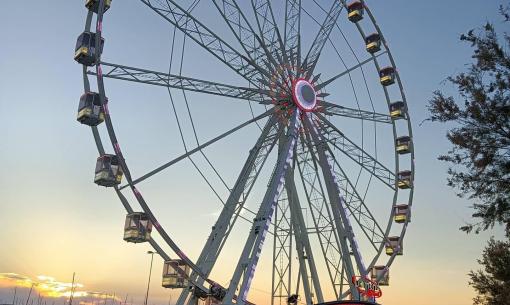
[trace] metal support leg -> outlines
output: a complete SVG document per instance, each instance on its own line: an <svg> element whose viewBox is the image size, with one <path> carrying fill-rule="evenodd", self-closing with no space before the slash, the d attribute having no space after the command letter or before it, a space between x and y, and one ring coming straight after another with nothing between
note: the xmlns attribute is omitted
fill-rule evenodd
<svg viewBox="0 0 510 305"><path fill-rule="evenodd" d="M253 184L269 153L276 143L278 139L278 130L276 122L276 117L272 116L267 122L257 142L250 152L250 154L232 190L228 199L219 216L197 261L197 266L199 266L205 274L209 275L225 241L237 218L235 213L239 213ZM191 287L183 290L177 302L178 305L184 305L191 291ZM196 299L192 296L189 300L189 304L192 305ZM190 278L199 280L197 275L193 273Z"/></svg>
<svg viewBox="0 0 510 305"><path fill-rule="evenodd" d="M350 278L356 275L350 256L351 251L350 250L347 242L348 240L353 251L353 255L357 264L358 269L363 277L367 274L363 263L361 259L361 255L357 247L351 227L344 209L344 203L340 194L340 190L337 185L326 154L326 149L324 148L325 142L321 140L311 120L310 116L307 115L304 120L306 128L316 147L319 161L326 184L327 193L330 199L331 209L340 240L342 252L342 258L348 274ZM351 296L359 299L359 293L353 285L350 285Z"/></svg>
<svg viewBox="0 0 510 305"><path fill-rule="evenodd" d="M293 155L294 149L297 139L297 134L300 123L299 119L300 111L296 109L290 120L285 142L283 153L278 157L278 161L273 175L270 181L269 185L254 222L247 241L241 255L224 299L224 304L231 304L233 300L234 295L240 284L239 293L236 304L239 305L244 305L254 274L262 248L276 204L284 185L285 175L290 165Z"/></svg>
<svg viewBox="0 0 510 305"><path fill-rule="evenodd" d="M300 262L300 266L306 273L306 263L307 261L310 272L310 274L318 303L323 303L324 300L312 249L310 243L306 226L294 181L293 169L286 174L286 187L289 199L291 210L291 219L295 230L296 246L298 251ZM308 284L306 274L302 272L304 285ZM307 304L313 304L311 299L307 296ZM304 259L306 256L306 262ZM305 294L306 296L306 289Z"/></svg>

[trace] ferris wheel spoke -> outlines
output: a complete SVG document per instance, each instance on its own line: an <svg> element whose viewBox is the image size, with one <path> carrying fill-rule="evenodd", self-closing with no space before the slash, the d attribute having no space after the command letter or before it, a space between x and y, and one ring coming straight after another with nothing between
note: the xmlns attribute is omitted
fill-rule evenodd
<svg viewBox="0 0 510 305"><path fill-rule="evenodd" d="M285 51L288 52L288 56L290 60L291 65L295 67L299 67L301 58L301 37L300 33L301 29L301 0L286 0L285 25L285 34L284 38L285 46Z"/></svg>
<svg viewBox="0 0 510 305"><path fill-rule="evenodd" d="M355 220L367 238L374 250L377 251L385 241L384 233L380 225L375 218L366 205L363 199L357 191L355 187L342 168L329 147L326 148L328 155L328 159L333 166L332 171L336 179L336 182L339 187L344 193L346 198L345 203L351 215Z"/></svg>
<svg viewBox="0 0 510 305"><path fill-rule="evenodd" d="M260 35L265 45L269 46L269 52L274 58L281 55L277 53L281 51L281 47L283 44L274 16L271 5L269 0L251 0L252 7L255 15Z"/></svg>
<svg viewBox="0 0 510 305"><path fill-rule="evenodd" d="M257 35L244 14L239 7L235 0L213 0L213 2L223 18L242 47L245 51L248 57L256 63L257 65L262 67L265 64L260 60L264 57L258 51L265 46L261 40ZM265 71L266 78L271 76Z"/></svg>
<svg viewBox="0 0 510 305"><path fill-rule="evenodd" d="M259 66L252 60L241 54L235 49L224 41L216 34L200 22L190 13L181 7L173 0L139 0L142 2L193 40L207 51L213 55L226 65L244 78L257 88L259 83L255 80L262 75L268 74L267 72Z"/></svg>
<svg viewBox="0 0 510 305"><path fill-rule="evenodd" d="M263 45L267 45L266 51L268 60L271 61L274 66L273 71L273 75L278 74L284 80L284 84L280 84L283 90L287 89L291 87L290 83L285 84L285 80L288 82L292 74L291 70L285 49L284 43L276 22L271 4L269 0L251 0L252 6L256 19L260 35L263 41Z"/></svg>
<svg viewBox="0 0 510 305"><path fill-rule="evenodd" d="M275 72L273 67L277 65L268 51L268 47L264 42L255 32L235 0L214 0L213 2L223 18L242 47L245 51L250 60L252 60L258 66L267 68L258 80L263 86L269 87L269 82L267 81Z"/></svg>
<svg viewBox="0 0 510 305"><path fill-rule="evenodd" d="M374 157L372 155L356 144L345 135L323 116L317 113L316 115L321 121L316 121L318 128L318 132L323 135L328 135L328 137L324 137L324 141L329 143L348 157L359 165L365 170L375 177L391 189L395 190L395 185L396 181L394 172L380 162Z"/></svg>
<svg viewBox="0 0 510 305"><path fill-rule="evenodd" d="M347 199L345 202L350 213L356 221L376 251L380 247L384 240L384 233L379 224L373 215L365 204L364 200L357 191L355 186L351 181L344 171L336 158L334 153L329 146L324 145L326 150L328 153L328 161L333 165L332 170L339 188L343 191Z"/></svg>
<svg viewBox="0 0 510 305"><path fill-rule="evenodd" d="M332 6L325 19L306 56L302 64L302 68L305 72L305 78L309 79L313 73L323 48L327 41L338 19L343 8L342 2L338 1L334 1Z"/></svg>
<svg viewBox="0 0 510 305"><path fill-rule="evenodd" d="M272 175L266 192L251 230L240 257L229 285L224 301L227 304L232 302L234 294L238 289L239 295L236 305L244 305L249 290L270 223L273 216L276 203L284 185L285 174L291 164L289 164L292 158L298 130L300 123L299 117L301 113L297 108L291 116L286 135L282 152L278 157L275 170Z"/></svg>
<svg viewBox="0 0 510 305"><path fill-rule="evenodd" d="M270 109L254 118L247 121L239 125L216 137L200 145L193 149L191 149L187 152L153 170L142 176L138 178L133 180L132 184L135 185L159 173L169 167L187 158L211 145L220 140L241 129L251 124L272 114L274 109ZM125 185L119 188L122 190L130 185Z"/></svg>
<svg viewBox="0 0 510 305"><path fill-rule="evenodd" d="M108 69L103 71L103 77L127 81L178 89L227 97L231 98L255 101L261 103L265 102L260 100L261 94L266 94L264 90L236 86L198 79L177 75L170 74L132 67L105 62L101 62L102 66ZM90 70L87 73L91 75L96 75L96 71Z"/></svg>
<svg viewBox="0 0 510 305"><path fill-rule="evenodd" d="M338 105L333 103L325 102L325 101L321 103L322 109L318 110L325 115L329 115L347 117L361 120L372 121L376 122L381 123L391 124L393 122L391 116L384 114L371 111L362 110Z"/></svg>
<svg viewBox="0 0 510 305"><path fill-rule="evenodd" d="M199 257L196 263L206 275L210 273L238 217L240 217L240 213L269 155L276 143L282 130L278 127L276 116L272 116L266 124L257 142L252 150L227 200ZM191 290L187 289L182 292L177 304L184 304ZM193 273L190 278L195 278L200 281L197 274Z"/></svg>
<svg viewBox="0 0 510 305"><path fill-rule="evenodd" d="M387 53L387 51L383 51L378 54L358 63L358 64L349 68L338 74L323 82L322 82L316 86L316 90L320 90L322 89L336 80L344 76L369 63L375 61L378 57L383 55Z"/></svg>
<svg viewBox="0 0 510 305"><path fill-rule="evenodd" d="M349 256L343 256L341 249L341 241L333 219L329 205L319 173L319 167L317 157L309 135L301 135L301 142L299 148L297 162L300 178L308 204L311 216L328 273L336 299L341 294L344 284L344 274L353 269ZM354 290L349 279L346 282L350 290ZM353 275L352 272L345 276L350 279ZM351 266L348 268L344 267Z"/></svg>
<svg viewBox="0 0 510 305"><path fill-rule="evenodd" d="M325 181L327 191L330 201L333 217L337 226L338 233L341 238L343 257L349 257L351 253L345 242L348 241L358 270L361 276L365 277L367 274L367 270L363 261L354 232L347 214L347 209L344 198L341 195L341 190L336 180L335 175L332 170L332 165L328 157L322 137L317 131L310 120L310 116L305 118L305 125L317 149L318 159ZM351 287L351 292L353 296L357 296L358 292ZM353 274L354 269L350 269L348 274ZM352 266L347 266L348 268L352 268ZM343 260L349 262L351 260Z"/></svg>

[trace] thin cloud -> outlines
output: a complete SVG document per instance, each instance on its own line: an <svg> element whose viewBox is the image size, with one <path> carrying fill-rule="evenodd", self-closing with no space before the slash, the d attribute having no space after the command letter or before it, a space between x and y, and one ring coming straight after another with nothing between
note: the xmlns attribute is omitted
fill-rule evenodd
<svg viewBox="0 0 510 305"><path fill-rule="evenodd" d="M62 282L58 281L53 277L42 275L38 276L34 279L30 278L30 277L14 273L0 273L0 282L1 286L29 288L31 287L43 297L52 298L70 297L72 292L73 284L68 282ZM83 289L85 285L78 283L74 283L74 289L73 298L99 298L103 293L87 291ZM87 305L88 301L81 305ZM120 299L116 298L114 299L118 301Z"/></svg>

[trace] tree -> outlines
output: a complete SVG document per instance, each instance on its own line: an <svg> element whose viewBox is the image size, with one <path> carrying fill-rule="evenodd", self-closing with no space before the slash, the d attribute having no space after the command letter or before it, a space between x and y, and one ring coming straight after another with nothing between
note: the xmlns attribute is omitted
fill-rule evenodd
<svg viewBox="0 0 510 305"><path fill-rule="evenodd" d="M471 279L470 284L477 291L478 295L474 299L474 305L510 305L510 238L508 242L499 241L495 241L492 237L482 254L482 258L477 262L484 267L484 271L480 270L476 272L471 271L469 275Z"/></svg>
<svg viewBox="0 0 510 305"><path fill-rule="evenodd" d="M510 57L508 51L510 47L510 38L505 31L503 40L499 39L493 24L487 23L482 29L470 31L460 37L461 41L470 43L473 50L473 61L466 72L452 76L447 79L458 90L458 97L448 96L437 90L429 102L430 120L445 123L453 123L454 127L448 131L447 136L453 147L446 155L439 156L440 160L450 163L448 174L448 185L456 189L460 197L466 196L475 202L473 217L477 222L460 228L466 232L486 230L498 224L504 225L508 241L495 241L492 237L483 252L482 257L478 262L485 269L469 273L471 286L476 290L477 294L473 301L475 305L510 305ZM510 21L509 8L499 7L505 23Z"/></svg>
<svg viewBox="0 0 510 305"><path fill-rule="evenodd" d="M448 185L456 189L459 197L466 196L475 202L473 206L474 212L472 216L477 221L460 228L466 232L486 230L497 224L505 225L506 234L510 237L510 54L510 38L505 31L503 39L499 39L493 24L487 23L482 29L471 30L466 34L461 35L460 40L471 44L473 51L473 61L466 72L452 76L447 79L458 91L458 97L448 96L436 90L428 106L430 116L428 120L446 123L453 123L455 127L448 131L447 138L454 147L445 155L441 155L439 159L451 164L448 173ZM500 7L500 11L505 20L505 25L510 19L509 8Z"/></svg>

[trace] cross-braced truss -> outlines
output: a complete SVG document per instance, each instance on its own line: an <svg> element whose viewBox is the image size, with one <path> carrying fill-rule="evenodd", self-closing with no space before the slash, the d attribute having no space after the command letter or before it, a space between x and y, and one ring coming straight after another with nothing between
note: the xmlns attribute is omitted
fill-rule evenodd
<svg viewBox="0 0 510 305"><path fill-rule="evenodd" d="M97 124L90 124L99 154L105 156L104 134L110 141L126 182L112 185L127 213L133 213L137 204L160 237L145 239L175 272L174 278L184 282L177 305L194 305L203 301L208 305L221 304L254 305L256 298L250 292L259 262L264 259L263 248L270 246L270 284L254 289L270 295L271 305L312 304L333 300L356 299L374 300L361 294L352 278L368 278L382 285L387 284L389 268L396 256L402 254L403 240L410 217L414 182L414 156L411 127L401 80L386 42L365 1L349 4L342 0L321 1L219 0L208 1L140 0L141 7L153 13L172 34L169 69L164 72L102 60L103 18L115 10L107 0L89 1L85 32L92 32L95 19L95 38L76 50L76 60L83 64L84 91L91 94L90 76L97 81L97 93L101 114ZM148 171L139 173L131 170L119 143L110 109L123 106L106 98L105 80L123 82L132 86L147 84L146 89L165 87L184 152ZM186 161L221 203L221 209L196 260L185 254L186 245L181 245L163 227L164 217L155 214L140 190L141 184L160 179L172 168ZM212 105L219 98L237 101L236 105L246 105L251 117L235 124L221 134L203 141L198 127L214 124L213 120L197 122L192 101L199 95L214 109L214 118L228 120L230 112ZM236 134L246 133L248 129L257 136L248 152L226 151L246 156L243 165L233 181L229 180L209 152ZM189 48L195 48L226 68L222 75L233 74L244 83L236 84L183 74L183 67L193 61ZM361 35L362 51L355 47L344 30L348 25ZM229 242L238 234L239 218L250 227L233 249ZM238 259L229 266L217 266L225 251L238 253ZM215 281L218 271L230 272L227 283ZM375 85L366 76L372 72L378 80ZM87 54L93 57L87 62L80 60ZM375 29L375 34L366 34L366 28Z"/></svg>

